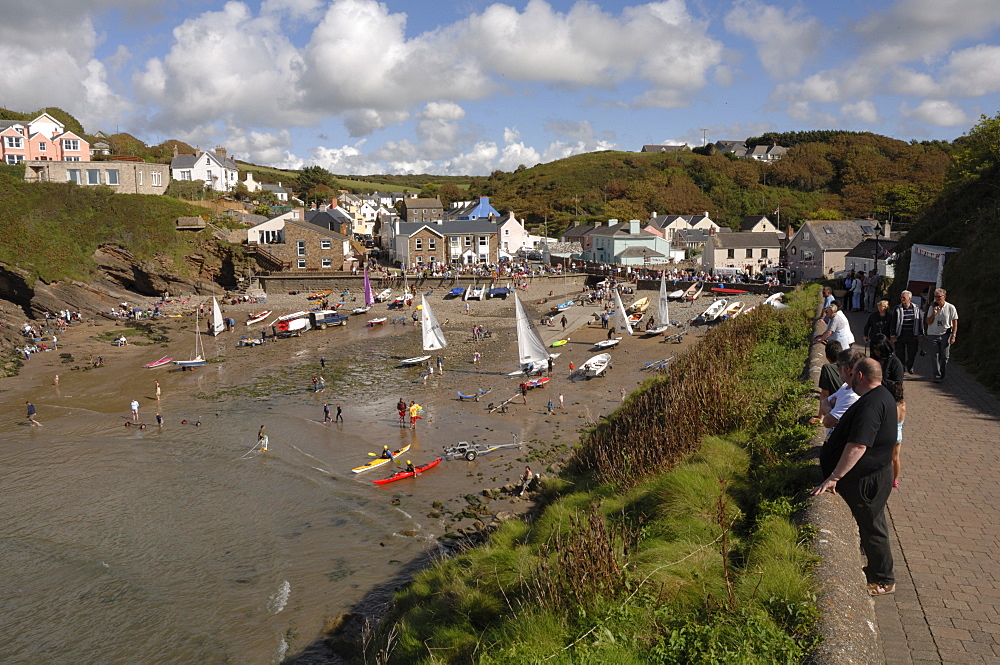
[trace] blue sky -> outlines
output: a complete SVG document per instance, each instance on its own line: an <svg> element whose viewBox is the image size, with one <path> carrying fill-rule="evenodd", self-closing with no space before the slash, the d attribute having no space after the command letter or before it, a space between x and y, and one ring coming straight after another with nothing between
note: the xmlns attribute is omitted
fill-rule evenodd
<svg viewBox="0 0 1000 665"><path fill-rule="evenodd" d="M662 2L426 0L202 0L47 0L9 8L0 27L0 105L22 112L55 105L79 117L88 131L126 131L152 144L173 137L204 148L224 145L232 155L258 163L293 169L314 164L344 174L399 173L486 174L601 149L637 150L644 144L742 139L762 132L836 128L876 132L903 139L953 139L967 131L981 114L996 115L1000 106L1000 3L995 0L912 0L810 3L757 0L669 0Z"/></svg>

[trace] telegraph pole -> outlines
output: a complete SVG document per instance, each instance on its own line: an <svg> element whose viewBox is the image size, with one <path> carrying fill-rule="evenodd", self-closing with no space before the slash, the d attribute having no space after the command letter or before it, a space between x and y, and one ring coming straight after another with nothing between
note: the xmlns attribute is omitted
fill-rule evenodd
<svg viewBox="0 0 1000 665"><path fill-rule="evenodd" d="M703 147L707 145L707 134L708 128L701 128L700 131L702 132L703 136Z"/></svg>

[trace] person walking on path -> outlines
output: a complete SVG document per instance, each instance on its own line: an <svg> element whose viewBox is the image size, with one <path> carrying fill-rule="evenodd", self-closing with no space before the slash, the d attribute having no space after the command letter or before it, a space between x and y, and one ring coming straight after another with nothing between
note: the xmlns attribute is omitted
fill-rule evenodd
<svg viewBox="0 0 1000 665"><path fill-rule="evenodd" d="M621 401L623 404L626 398L626 389L623 387L620 388Z"/></svg>
<svg viewBox="0 0 1000 665"><path fill-rule="evenodd" d="M562 327L562 330L565 331L568 323L568 321L565 315L562 315L560 322Z"/></svg>
<svg viewBox="0 0 1000 665"><path fill-rule="evenodd" d="M338 422L343 423L344 421L342 415L342 408L340 404L337 404L336 409L335 423L336 422Z"/></svg>
<svg viewBox="0 0 1000 665"><path fill-rule="evenodd" d="M155 381L155 396L157 401L160 401L161 395L161 389L159 381Z"/></svg>
<svg viewBox="0 0 1000 665"><path fill-rule="evenodd" d="M26 401L26 416L32 426L41 426L41 423L38 422L36 418L37 412L35 407L30 401Z"/></svg>
<svg viewBox="0 0 1000 665"><path fill-rule="evenodd" d="M876 305L876 311L870 314L863 330L863 340L868 343L879 335L890 336L890 332L889 328L891 320L888 310L889 302L883 299L878 301Z"/></svg>
<svg viewBox="0 0 1000 665"><path fill-rule="evenodd" d="M442 356L438 355L436 359L437 370L438 370L439 375L443 375L443 363L444 359Z"/></svg>
<svg viewBox="0 0 1000 665"><path fill-rule="evenodd" d="M561 410L564 410L564 396L561 392L558 397L559 402L559 406Z"/></svg>
<svg viewBox="0 0 1000 665"><path fill-rule="evenodd" d="M331 412L330 407L328 402L324 402L323 405L324 421L322 423L327 424L331 422Z"/></svg>
<svg viewBox="0 0 1000 665"><path fill-rule="evenodd" d="M913 374L913 368L919 345L919 339L925 334L924 329L925 320L916 306L912 302L912 293L906 289L900 296L900 304L894 308L889 328L890 340L895 346L896 354L903 363L907 373Z"/></svg>
<svg viewBox="0 0 1000 665"><path fill-rule="evenodd" d="M821 449L820 462L825 478L811 493L815 496L825 492L840 493L848 505L857 523L867 564L864 568L870 595L877 596L895 593L894 567L885 512L885 507L892 490L892 452L897 436L896 404L892 395L882 384L881 368L876 360L865 357L855 365L852 378L853 389L860 395L858 401L847 410Z"/></svg>
<svg viewBox="0 0 1000 665"><path fill-rule="evenodd" d="M954 305L946 301L946 289L937 289L934 293L934 304L929 308L925 322L927 326L927 333L932 345L934 380L939 383L944 379L950 354L950 346L954 344L956 340L958 327L958 313Z"/></svg>
<svg viewBox="0 0 1000 665"><path fill-rule="evenodd" d="M547 407L547 414L552 414L553 412L554 404L551 398L548 400Z"/></svg>
<svg viewBox="0 0 1000 665"><path fill-rule="evenodd" d="M524 406L528 404L527 403L526 397L528 390L527 383L522 383L520 386L520 390Z"/></svg>
<svg viewBox="0 0 1000 665"><path fill-rule="evenodd" d="M325 369L325 364L326 362L325 357L320 356L320 363L321 369Z"/></svg>
<svg viewBox="0 0 1000 665"><path fill-rule="evenodd" d="M137 399L133 399L130 404L132 420L137 422L139 418L139 403Z"/></svg>

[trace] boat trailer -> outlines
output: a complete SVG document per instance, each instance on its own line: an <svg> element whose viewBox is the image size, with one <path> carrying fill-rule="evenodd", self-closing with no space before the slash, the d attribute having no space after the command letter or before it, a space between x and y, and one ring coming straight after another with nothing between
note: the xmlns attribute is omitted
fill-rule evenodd
<svg viewBox="0 0 1000 665"><path fill-rule="evenodd" d="M479 456L489 454L500 449L519 448L522 446L515 433L513 443L505 444L484 444L461 441L453 446L448 446L444 447L443 456L447 458L463 458L469 461L473 461Z"/></svg>

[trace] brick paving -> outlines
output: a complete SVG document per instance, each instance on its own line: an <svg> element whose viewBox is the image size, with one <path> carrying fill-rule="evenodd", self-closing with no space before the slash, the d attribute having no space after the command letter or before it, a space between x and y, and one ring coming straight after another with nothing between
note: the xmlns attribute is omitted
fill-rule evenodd
<svg viewBox="0 0 1000 665"><path fill-rule="evenodd" d="M903 435L900 487L894 490L888 503L898 589L894 595L873 599L885 661L888 665L943 663L1000 663L1000 556L996 555L1000 539L1000 464L996 450L1000 440L1000 402L957 364L950 364L947 378L941 383L932 382L930 356L917 359L914 375L905 377L907 412ZM853 330L861 330L867 315L850 315Z"/></svg>

